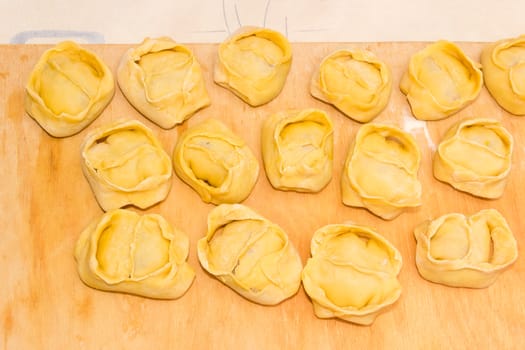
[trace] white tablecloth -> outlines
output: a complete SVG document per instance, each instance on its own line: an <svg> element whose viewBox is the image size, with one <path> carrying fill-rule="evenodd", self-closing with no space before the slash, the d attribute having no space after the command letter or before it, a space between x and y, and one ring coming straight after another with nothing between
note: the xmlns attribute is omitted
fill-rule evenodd
<svg viewBox="0 0 525 350"><path fill-rule="evenodd" d="M417 1L359 0L188 0L184 1L162 0L93 0L89 1L27 0L17 1L1 0L0 43L54 43L68 38L87 43L134 43L142 41L144 37L169 36L180 42L220 42L230 33L242 25L266 26L285 33L291 41L430 41L441 39L456 41L490 41L519 35L525 32L523 17L525 10L525 1L511 0L488 1L484 0L423 0Z"/></svg>

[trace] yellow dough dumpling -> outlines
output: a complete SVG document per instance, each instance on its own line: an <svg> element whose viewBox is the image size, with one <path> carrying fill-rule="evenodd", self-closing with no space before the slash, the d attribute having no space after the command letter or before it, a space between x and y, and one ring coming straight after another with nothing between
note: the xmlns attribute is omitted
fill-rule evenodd
<svg viewBox="0 0 525 350"><path fill-rule="evenodd" d="M79 46L71 41L65 41L48 50L42 55L32 71L26 86L25 107L26 112L37 121L39 125L51 135L57 137L66 137L78 133L99 116L111 100L114 93L114 81L111 71L96 54Z"/></svg>
<svg viewBox="0 0 525 350"><path fill-rule="evenodd" d="M314 233L311 243L311 254L302 273L302 281L306 292L312 300L316 316L320 318L336 318L363 325L370 325L380 313L390 306L400 297L402 289L397 277L402 266L402 257L398 250L382 236L370 228L349 223L328 225L321 228Z"/></svg>
<svg viewBox="0 0 525 350"><path fill-rule="evenodd" d="M136 120L121 120L93 130L86 136L81 148L82 162L82 169L100 206L106 211L123 207L130 204L144 209L165 199L170 190L172 173L171 159L151 130Z"/></svg>
<svg viewBox="0 0 525 350"><path fill-rule="evenodd" d="M172 227L162 216L155 214L140 215L132 211L123 209L116 209L103 214L101 218L91 223L81 234L75 246L75 257L80 277L85 284L98 290L128 293L158 299L175 299L180 297L190 288L195 275L193 270L186 262L189 250L189 239L184 233Z"/></svg>
<svg viewBox="0 0 525 350"><path fill-rule="evenodd" d="M389 220L398 216L405 208L421 206L421 184L418 177L421 155L418 147L412 135L398 128L387 125L371 123L361 126L349 150L343 170L341 182L343 204L350 206L366 208L379 217Z"/></svg>
<svg viewBox="0 0 525 350"><path fill-rule="evenodd" d="M317 192L324 188L330 181L332 177L333 147L333 124L329 116L323 111L315 109L305 109L275 113L267 118L263 124L261 137L262 153L266 174L273 187L282 190L291 190L301 192Z"/></svg>
<svg viewBox="0 0 525 350"><path fill-rule="evenodd" d="M279 226L271 222L244 205L238 204L223 204L212 209L208 216L208 230L206 236L198 241L197 251L199 260L203 268L222 282L247 299L263 305L275 305L296 294L300 286L302 265L299 255L286 234Z"/></svg>
<svg viewBox="0 0 525 350"><path fill-rule="evenodd" d="M433 168L434 175L438 180L448 183L457 189L484 198L498 198L503 194L511 168L513 147L513 137L497 120L478 118L464 120L457 123L449 129L438 146L434 159Z"/></svg>
<svg viewBox="0 0 525 350"><path fill-rule="evenodd" d="M413 115L419 120L436 120L443 119L459 111L475 100L480 93L483 83L483 77L479 64L474 62L455 44L447 41L438 41L428 46L411 57L408 70L403 76L400 85L401 91L406 95L411 107Z"/></svg>
<svg viewBox="0 0 525 350"><path fill-rule="evenodd" d="M227 203L238 203L246 199L251 192L258 178L259 170L259 164L252 152L243 140L232 132L226 125L215 119L208 119L185 130L180 136L173 152L173 166L178 177L196 191L204 202L216 204Z"/></svg>
<svg viewBox="0 0 525 350"><path fill-rule="evenodd" d="M486 46L483 51L481 56L481 60L486 87L500 106L509 112L516 115L525 115L525 34L515 38L502 40Z"/></svg>
<svg viewBox="0 0 525 350"><path fill-rule="evenodd" d="M430 281L454 287L485 288L494 283L498 276L517 259L518 253L516 241L505 219L496 209L485 209L469 217L456 213L444 215L431 221L427 221L418 226L414 232L417 241L416 254L416 265L421 276Z"/></svg>
<svg viewBox="0 0 525 350"><path fill-rule="evenodd" d="M391 72L387 65L376 57L373 53L367 50L338 50L325 57L314 74L311 82L310 91L313 96L320 100L333 105L349 117L360 122L368 122L377 116L387 105L392 89L392 79Z"/></svg>
<svg viewBox="0 0 525 350"><path fill-rule="evenodd" d="M215 66L214 73L214 82L230 90L244 101L252 106L258 106L267 103L279 95L285 83L292 61L292 51L291 46L287 39L280 33L269 29L256 27L242 27L219 46L218 51L218 61Z"/></svg>
<svg viewBox="0 0 525 350"><path fill-rule="evenodd" d="M138 111L162 128L169 129L191 117L196 111L209 105L210 101L206 88L201 68L192 51L185 46L177 43L167 37L155 38L157 39L146 38L138 47L129 49L123 56L119 65L117 77L120 88L127 99Z"/></svg>

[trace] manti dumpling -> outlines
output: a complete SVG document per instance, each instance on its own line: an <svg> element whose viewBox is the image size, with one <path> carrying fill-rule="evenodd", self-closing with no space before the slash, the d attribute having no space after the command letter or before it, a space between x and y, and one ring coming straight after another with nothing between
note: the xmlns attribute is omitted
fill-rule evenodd
<svg viewBox="0 0 525 350"><path fill-rule="evenodd" d="M481 62L486 86L493 97L500 106L509 112L516 115L525 115L525 34L516 38L500 40L492 44L487 45L483 50L481 56Z"/></svg>
<svg viewBox="0 0 525 350"><path fill-rule="evenodd" d="M259 170L259 163L246 143L221 122L215 119L208 119L185 130L180 136L174 149L173 156L173 166L178 177L196 191L204 202L216 204L241 202L249 196L258 178Z"/></svg>
<svg viewBox="0 0 525 350"><path fill-rule="evenodd" d="M469 217L458 213L447 214L433 220L424 222L415 228L414 234L417 241L416 252L416 265L422 277L430 281L454 287L484 288L494 283L498 276L517 259L518 254L516 241L504 217L496 209L485 209Z"/></svg>
<svg viewBox="0 0 525 350"><path fill-rule="evenodd" d="M374 118L385 108L388 103L392 88L392 76L389 67L372 52L360 49L350 50L343 49L333 52L324 58L313 75L310 86L310 91L313 96L320 100L333 105L349 117L360 122L368 122Z"/></svg>
<svg viewBox="0 0 525 350"><path fill-rule="evenodd" d="M65 41L44 52L31 72L26 88L25 105L26 112L37 121L39 125L51 135L57 137L66 137L77 133L83 129L99 116L111 100L114 94L114 81L111 71L97 55L71 41Z"/></svg>
<svg viewBox="0 0 525 350"><path fill-rule="evenodd" d="M282 190L291 190L301 192L317 192L324 188L330 181L332 177L333 147L333 124L329 116L323 111L316 109L304 109L278 112L271 115L264 121L261 134L262 154L267 177L274 188Z"/></svg>
<svg viewBox="0 0 525 350"><path fill-rule="evenodd" d="M400 253L394 246L378 233L371 228L350 223L326 225L315 232L311 241L311 254L302 273L302 282L307 294L311 298L316 316L320 318L336 318L363 325L371 325L376 317L400 297L402 289L397 277L402 266L402 258Z"/></svg>
<svg viewBox="0 0 525 350"><path fill-rule="evenodd" d="M366 208L379 217L389 220L398 216L405 208L421 206L421 184L418 177L421 156L420 151L412 135L396 127L382 124L371 123L361 126L349 151L345 163L341 179L342 197L344 205Z"/></svg>
<svg viewBox="0 0 525 350"><path fill-rule="evenodd" d="M223 204L212 209L208 216L208 230L206 236L199 240L197 248L199 261L204 269L245 298L254 302L264 305L275 305L296 294L300 286L302 265L300 258L297 251L282 228L266 219L244 205L238 204Z"/></svg>
<svg viewBox="0 0 525 350"><path fill-rule="evenodd" d="M230 90L244 101L252 106L258 106L267 103L279 95L285 83L292 61L292 48L287 39L279 32L265 28L253 27L242 27L221 43L218 49L218 59L214 71L214 82Z"/></svg>
<svg viewBox="0 0 525 350"><path fill-rule="evenodd" d="M122 209L117 209L106 212L98 219L92 222L81 234L75 246L75 257L79 274L82 281L90 287L105 291L122 292L147 297L161 299L175 299L181 297L190 287L195 275L193 270L186 261L188 256L189 248L189 239L184 233L174 228L161 216L157 214L148 214L140 215L130 210Z"/></svg>
<svg viewBox="0 0 525 350"><path fill-rule="evenodd" d="M117 79L121 90L130 103L142 114L162 128L169 129L191 117L196 111L209 105L210 101L206 88L200 65L193 53L188 47L177 43L167 36L158 38L146 38L138 47L129 49L123 56L117 70Z"/></svg>
<svg viewBox="0 0 525 350"><path fill-rule="evenodd" d="M419 120L436 120L443 119L462 109L475 100L480 93L483 83L483 75L479 64L472 61L456 44L446 41L438 41L431 44L411 57L407 72L403 75L400 85L401 91L406 95L411 107L413 115Z"/></svg>
<svg viewBox="0 0 525 350"><path fill-rule="evenodd" d="M455 124L447 131L438 147L434 158L433 169L434 175L438 180L448 183L457 189L484 198L498 198L503 194L511 168L513 147L513 139L511 134L503 127L499 121L490 119L477 118L463 120Z"/></svg>
<svg viewBox="0 0 525 350"><path fill-rule="evenodd" d="M172 169L170 156L164 151L160 142L151 130L138 121L134 120L120 120L93 130L86 136L81 148L82 162L82 169L99 204L105 211L131 205L144 209L149 207L165 199L169 192L171 185Z"/></svg>

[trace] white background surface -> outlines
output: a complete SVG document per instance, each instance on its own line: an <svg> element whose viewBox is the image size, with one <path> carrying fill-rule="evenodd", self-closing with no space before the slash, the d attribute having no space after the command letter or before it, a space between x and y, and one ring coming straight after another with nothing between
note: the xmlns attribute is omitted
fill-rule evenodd
<svg viewBox="0 0 525 350"><path fill-rule="evenodd" d="M430 41L441 39L456 41L492 41L525 33L525 1L521 0L443 0L399 1L377 0L306 0L302 1L282 0L174 0L93 0L89 1L73 0L24 0L18 1L0 0L0 12L2 16L0 23L0 43L53 43L66 39L75 39L80 42L113 43L138 43L145 37L167 35L180 42L219 42L241 25L266 26L286 34L291 41L366 41Z"/></svg>

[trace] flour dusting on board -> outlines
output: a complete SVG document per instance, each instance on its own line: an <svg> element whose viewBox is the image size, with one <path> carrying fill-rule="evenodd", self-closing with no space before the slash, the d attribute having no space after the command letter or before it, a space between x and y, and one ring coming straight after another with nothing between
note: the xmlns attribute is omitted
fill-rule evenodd
<svg viewBox="0 0 525 350"><path fill-rule="evenodd" d="M406 131L410 133L418 133L422 132L425 137L428 147L435 152L436 146L431 137L425 121L417 120L413 116L409 115L403 115L403 124L402 128Z"/></svg>

